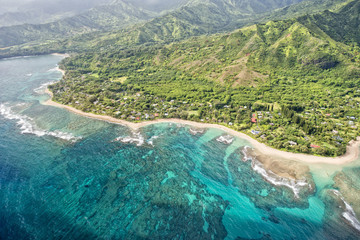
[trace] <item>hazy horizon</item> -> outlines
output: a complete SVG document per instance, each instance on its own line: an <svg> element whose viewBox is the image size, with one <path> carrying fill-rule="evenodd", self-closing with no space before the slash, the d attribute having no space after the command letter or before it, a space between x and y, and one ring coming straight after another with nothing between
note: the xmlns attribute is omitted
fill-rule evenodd
<svg viewBox="0 0 360 240"><path fill-rule="evenodd" d="M0 0L1 9L0 10L0 14L11 12L22 12L32 10L42 10L48 12L74 11L76 12L94 7L100 5L110 3L115 0L55 0L51 1L45 0ZM165 0L124 0L125 2L129 2L133 3L138 6L141 6L145 8L165 8L169 6L176 5L187 1L185 0L171 0L173 1Z"/></svg>

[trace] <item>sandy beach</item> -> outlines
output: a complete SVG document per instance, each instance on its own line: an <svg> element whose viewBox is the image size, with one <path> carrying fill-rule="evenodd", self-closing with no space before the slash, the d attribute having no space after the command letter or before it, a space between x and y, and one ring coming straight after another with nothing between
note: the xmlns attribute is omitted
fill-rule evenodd
<svg viewBox="0 0 360 240"><path fill-rule="evenodd" d="M91 113L86 113L72 107L60 104L53 101L50 99L43 104L48 105L59 107L66 109L74 113L90 118L97 119L121 125L126 126L134 130L136 130L145 126L158 123L174 123L183 124L191 126L198 128L214 128L222 130L234 136L247 140L258 153L275 158L285 159L309 163L322 163L338 165L349 163L355 160L359 157L360 137L358 137L357 141L352 141L348 144L346 153L342 156L333 158L331 157L323 157L304 154L287 152L275 149L257 141L249 136L245 134L221 125L206 123L202 123L185 120L177 119L160 119L156 120L137 123L130 122L103 115L98 115ZM47 89L46 91L52 98L52 93Z"/></svg>
<svg viewBox="0 0 360 240"><path fill-rule="evenodd" d="M65 58L69 57L70 55L66 53L62 54L63 53L52 53L51 55L57 56L61 56Z"/></svg>
<svg viewBox="0 0 360 240"><path fill-rule="evenodd" d="M66 58L70 57L70 55L66 53L65 54L57 53L53 53L50 55L58 56L62 56L60 57ZM59 68L59 66L57 66L56 69L57 71L61 72L63 76L65 75L65 71Z"/></svg>

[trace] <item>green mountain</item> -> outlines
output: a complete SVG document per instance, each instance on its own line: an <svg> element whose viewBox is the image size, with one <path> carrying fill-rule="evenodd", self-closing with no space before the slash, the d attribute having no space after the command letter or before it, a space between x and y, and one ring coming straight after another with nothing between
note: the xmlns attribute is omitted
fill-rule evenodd
<svg viewBox="0 0 360 240"><path fill-rule="evenodd" d="M136 116L141 120L151 119L158 116L162 118L173 117L222 124L245 132L270 146L291 151L333 156L343 154L349 141L359 135L359 124L355 119L360 119L360 113L355 110L360 101L360 49L355 42L339 41L334 37L339 36L359 18L358 1L353 1L331 14L327 11L318 14L282 21L273 21L240 29L230 33L196 37L183 41L166 45L141 46L131 49L81 54L63 61L63 67L67 70L67 74L63 80L51 87L56 101L75 107L84 111L110 115L121 119L134 120ZM331 21L334 17L345 24L338 27ZM327 22L323 22L320 28L317 24L327 16L331 16ZM349 36L358 35L355 28ZM331 35L321 29L331 29ZM251 123L251 117L256 119L257 124Z"/></svg>
<svg viewBox="0 0 360 240"><path fill-rule="evenodd" d="M117 1L112 4L100 6L91 9L82 14L51 23L36 25L29 24L0 28L0 47L5 47L12 46L35 41L40 42L51 39L71 37L72 36L95 31L107 31L119 29L132 24L148 20L156 16L156 14L148 11L137 8L122 1Z"/></svg>
<svg viewBox="0 0 360 240"><path fill-rule="evenodd" d="M221 0L213 0L203 1L191 0L184 6L165 15L138 27L129 29L125 34L120 34L120 37L128 38L129 31L131 40L137 43L141 43L152 41L180 39L184 39L190 36L229 30L234 29L247 23L257 14L270 11L278 8L299 2L302 0L277 0L255 1L243 0L239 1ZM112 4L97 7L83 14L52 23L40 25L24 25L0 28L0 47L8 47L34 41L38 41L42 42L45 40L67 37L99 30L104 31L111 31L118 30L126 26L150 19L157 15L153 12L150 12L134 6L130 3L126 3L123 1L117 1ZM180 6L186 1L178 1L175 6Z"/></svg>
<svg viewBox="0 0 360 240"><path fill-rule="evenodd" d="M162 17L151 20L143 25L130 30L127 35L127 38L132 37L132 41L139 43L165 41L165 42L183 39L193 36L218 32L222 32L235 29L252 21L259 14L266 12L302 1L300 0L280 0L276 1L272 0L253 1L245 0L240 1L222 0L211 0L203 1L193 0L188 2L185 6Z"/></svg>
<svg viewBox="0 0 360 240"><path fill-rule="evenodd" d="M190 1L184 6L178 10L174 10L163 16L157 17L149 22L141 23L120 30L107 32L91 31L88 28L89 33L81 34L66 32L64 27L64 34L68 38L63 38L59 36L55 39L50 39L52 35L56 35L56 31L52 33L42 36L42 30L38 31L38 35L29 33L32 38L41 40L11 47L0 48L0 58L6 57L23 55L44 54L55 52L73 52L102 51L106 49L124 49L135 45L144 44L153 44L171 42L188 38L188 37L217 32L231 31L249 23L264 22L274 19L284 19L289 18L297 13L306 13L317 12L321 9L333 8L344 2L341 0L325 0L305 1L289 6L269 12L262 13L263 8L259 7L255 8L251 8L251 1L232 1ZM274 2L279 6L294 2L282 1L268 1L269 7L275 7ZM11 39L11 34L7 34L3 39ZM16 30L13 35L19 37L19 35ZM178 3L180 6L184 2L179 0ZM69 33L76 36L69 37Z"/></svg>
<svg viewBox="0 0 360 240"><path fill-rule="evenodd" d="M94 7L100 5L107 4L112 0L85 0L87 1L79 0L50 0L52 1L34 0L19 1L9 0L1 0L0 19L0 27L24 24L40 24L47 23L60 20L61 19L74 16L84 12Z"/></svg>
<svg viewBox="0 0 360 240"><path fill-rule="evenodd" d="M182 6L188 2L190 0L170 0L172 1L166 0L126 0L124 1L130 3L136 7L156 12L168 11L176 9Z"/></svg>
<svg viewBox="0 0 360 240"><path fill-rule="evenodd" d="M300 22L308 27L308 28L320 33L320 31L324 32L332 38L338 41L350 43L352 42L356 42L360 45L360 37L359 33L360 27L360 19L359 15L360 11L360 1L351 1L350 3L341 8L338 12L334 12L326 11L321 14L319 14L312 16L305 16L299 19ZM343 16L347 16L346 18Z"/></svg>

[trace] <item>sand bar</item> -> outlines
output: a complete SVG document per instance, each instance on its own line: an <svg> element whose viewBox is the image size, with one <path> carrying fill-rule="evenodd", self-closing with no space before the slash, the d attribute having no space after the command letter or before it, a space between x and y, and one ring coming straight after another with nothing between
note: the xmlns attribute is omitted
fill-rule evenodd
<svg viewBox="0 0 360 240"><path fill-rule="evenodd" d="M52 53L51 55L57 56L61 56L65 58L70 57L70 55L66 53Z"/></svg>
<svg viewBox="0 0 360 240"><path fill-rule="evenodd" d="M352 141L348 144L346 153L342 156L333 158L334 157L323 157L306 154L286 152L272 148L256 140L245 134L221 125L206 123L202 123L179 119L161 119L136 123L126 121L103 115L99 115L91 113L87 113L69 106L57 103L50 99L43 104L59 107L66 109L72 112L83 116L126 126L134 130L153 124L160 123L175 123L189 125L198 128L216 128L227 132L232 135L246 140L261 154L275 158L292 160L309 163L322 163L338 165L349 163L359 158L360 137L357 138L357 141ZM47 88L46 92L51 96L53 95Z"/></svg>

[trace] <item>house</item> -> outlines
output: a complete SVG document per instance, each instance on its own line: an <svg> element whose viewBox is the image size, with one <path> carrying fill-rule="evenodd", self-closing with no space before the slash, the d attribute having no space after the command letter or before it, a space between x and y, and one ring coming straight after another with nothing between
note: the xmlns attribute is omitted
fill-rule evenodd
<svg viewBox="0 0 360 240"><path fill-rule="evenodd" d="M251 129L251 133L255 135L261 134L260 133L260 131L252 130Z"/></svg>
<svg viewBox="0 0 360 240"><path fill-rule="evenodd" d="M312 144L309 146L312 148L320 148L320 146Z"/></svg>
<svg viewBox="0 0 360 240"><path fill-rule="evenodd" d="M159 117L159 114L157 113L154 114L155 117Z"/></svg>
<svg viewBox="0 0 360 240"><path fill-rule="evenodd" d="M288 141L288 143L292 146L298 145L297 144L297 143L293 141Z"/></svg>
<svg viewBox="0 0 360 240"><path fill-rule="evenodd" d="M258 122L257 121L257 119L253 117L252 119L251 117L251 122L254 123Z"/></svg>

